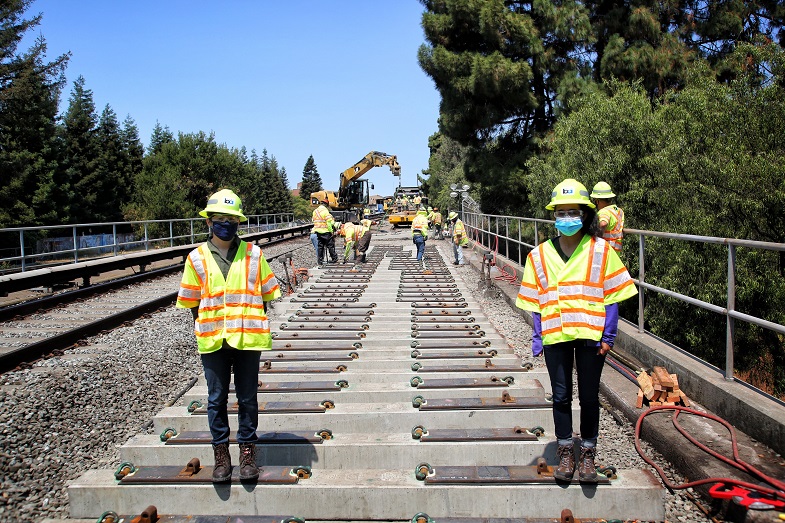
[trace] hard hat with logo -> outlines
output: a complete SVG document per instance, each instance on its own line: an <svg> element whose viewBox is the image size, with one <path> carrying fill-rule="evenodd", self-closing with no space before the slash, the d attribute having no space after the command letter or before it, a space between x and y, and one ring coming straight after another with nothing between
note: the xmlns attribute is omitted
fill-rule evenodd
<svg viewBox="0 0 785 523"><path fill-rule="evenodd" d="M612 198L616 196L613 192L609 184L603 181L599 181L593 188L593 190L590 196L591 198L600 199L608 199Z"/></svg>
<svg viewBox="0 0 785 523"><path fill-rule="evenodd" d="M458 215L455 211L451 211L448 215L448 220L453 220L457 219Z"/></svg>
<svg viewBox="0 0 785 523"><path fill-rule="evenodd" d="M205 209L198 214L203 217L208 218L212 215L216 214L238 216L241 222L246 222L247 220L242 211L241 199L232 191L228 189L224 189L215 193L209 198Z"/></svg>
<svg viewBox="0 0 785 523"><path fill-rule="evenodd" d="M586 205L592 209L596 208L589 198L589 193L583 184L574 179L568 178L559 183L553 190L551 200L546 207L547 210L554 210L555 206L565 204L577 204Z"/></svg>

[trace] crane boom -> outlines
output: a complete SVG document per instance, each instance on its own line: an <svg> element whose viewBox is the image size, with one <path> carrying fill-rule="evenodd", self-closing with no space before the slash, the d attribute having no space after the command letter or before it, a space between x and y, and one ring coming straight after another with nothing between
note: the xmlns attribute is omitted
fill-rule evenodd
<svg viewBox="0 0 785 523"><path fill-rule="evenodd" d="M351 167L345 170L341 175L339 192L344 190L352 181L359 178L374 167L379 167L388 165L394 176L401 177L401 168L396 156L377 151L371 151Z"/></svg>

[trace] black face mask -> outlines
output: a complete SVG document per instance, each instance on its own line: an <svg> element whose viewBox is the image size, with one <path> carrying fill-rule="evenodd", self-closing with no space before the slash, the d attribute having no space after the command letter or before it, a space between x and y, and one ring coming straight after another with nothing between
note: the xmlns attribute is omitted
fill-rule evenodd
<svg viewBox="0 0 785 523"><path fill-rule="evenodd" d="M239 223L230 221L222 222L217 222L213 221L212 224L212 230L214 235L220 239L226 241L232 240L235 236L239 227Z"/></svg>

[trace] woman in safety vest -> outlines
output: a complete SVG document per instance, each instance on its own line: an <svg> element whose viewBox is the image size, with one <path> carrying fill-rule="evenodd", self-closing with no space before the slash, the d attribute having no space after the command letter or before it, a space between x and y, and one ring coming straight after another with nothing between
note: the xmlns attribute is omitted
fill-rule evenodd
<svg viewBox="0 0 785 523"><path fill-rule="evenodd" d="M195 321L194 329L208 387L207 415L215 458L212 481L217 483L231 480L232 467L228 444L230 431L228 421L227 404L232 368L238 403L238 422L237 440L240 447L240 464L239 479L244 480L257 480L259 473L256 463L255 445L257 440L258 414L257 396L260 355L262 350L271 350L272 344L269 323L266 313L266 303L282 296L277 280L258 246L242 241L237 235L239 223L248 221L242 212L240 198L231 190L221 190L211 196L200 215L206 218L211 235L208 240L190 253L186 261L176 306L191 309Z"/></svg>
<svg viewBox="0 0 785 523"><path fill-rule="evenodd" d="M535 357L544 352L553 394L553 415L558 448L559 464L553 475L558 479L571 482L576 466L572 434L572 419L573 361L578 375L578 392L581 410L580 419L581 445L578 469L580 482L594 483L598 481L594 460L599 427L599 385L606 354L613 346L617 331L618 303L637 294L637 290L629 274L616 253L602 237L597 224L595 208L585 187L575 179L566 179L556 186L546 209L554 211L555 225L560 235L540 245L529 253L516 303L517 307L532 312L533 322L532 352Z"/></svg>

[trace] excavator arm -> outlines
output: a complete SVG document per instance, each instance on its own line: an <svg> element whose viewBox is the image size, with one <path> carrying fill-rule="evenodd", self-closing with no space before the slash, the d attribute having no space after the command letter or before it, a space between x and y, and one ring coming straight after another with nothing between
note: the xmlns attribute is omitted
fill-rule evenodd
<svg viewBox="0 0 785 523"><path fill-rule="evenodd" d="M341 175L339 192L343 192L349 185L353 181L359 178L374 167L389 166L390 169L394 176L401 177L401 168L396 156L377 151L371 151L351 167L345 170Z"/></svg>

